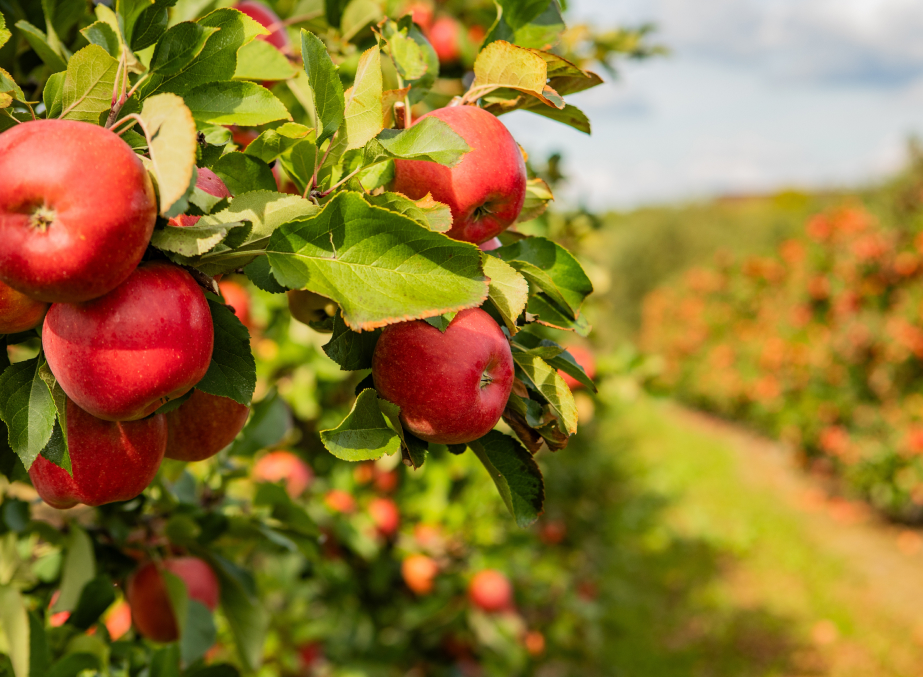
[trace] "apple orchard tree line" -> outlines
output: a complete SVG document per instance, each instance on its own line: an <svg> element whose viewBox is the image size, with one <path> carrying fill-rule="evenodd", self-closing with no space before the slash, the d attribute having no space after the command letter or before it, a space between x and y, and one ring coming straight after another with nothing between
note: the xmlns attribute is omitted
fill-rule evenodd
<svg viewBox="0 0 923 677"><path fill-rule="evenodd" d="M0 450L0 470L10 480L28 480L53 509L131 501L153 483L159 491L107 517L92 535L125 550L130 529L160 530L189 557L142 543L142 556L96 577L79 573L94 555L88 530L73 523L65 535L49 527L38 534L66 551L65 575L53 611L70 611L74 631L90 627L112 600L112 579L125 580L128 603L164 611L146 619L133 613L135 627L151 640L174 643L151 660L196 666L214 633L210 612L221 604L246 666L259 664L262 617L252 579L231 560L207 548L208 536L228 527L219 490L177 522L171 517L188 489L157 474L163 458L193 462L264 442L279 401L273 395L253 403L257 372L247 329L221 297L220 276L240 272L266 293L287 294L292 316L331 336L323 351L345 371L372 370L356 389L355 404L339 425L319 433L326 450L343 461L366 461L397 453L413 469L423 465L433 444L478 456L519 526L530 525L543 510L543 481L533 455L543 446L560 451L577 431L576 406L562 373L593 389L583 368L543 328L589 333L580 309L593 287L574 255L548 238L522 235L513 226L541 214L553 195L544 180L529 177L522 151L497 116L522 108L589 132L587 117L562 97L600 84L600 79L549 49L564 28L557 0L503 0L473 64L471 85L442 108L414 117L437 80L438 56L410 15L368 19L351 3L325 2L326 32L301 31L298 46L270 8L251 2L182 18L176 0L116 0L113 5L68 2L10 3L24 18L0 15L0 49L16 29L34 64L25 81L0 68L0 342L32 357L11 362L6 348L0 354L0 413L10 450ZM0 600L7 642L17 675L34 674L40 621L24 604L14 576L2 574ZM264 497L291 538L317 538L308 516L281 491ZM71 51L57 34L81 21L79 48ZM337 65L350 50L357 58L349 87ZM189 520L196 521L198 539L183 534Z"/></svg>

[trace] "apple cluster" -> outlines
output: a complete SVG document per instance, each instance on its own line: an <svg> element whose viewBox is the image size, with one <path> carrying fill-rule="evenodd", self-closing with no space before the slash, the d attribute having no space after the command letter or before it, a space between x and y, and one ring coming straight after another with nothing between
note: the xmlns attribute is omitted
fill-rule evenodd
<svg viewBox="0 0 923 677"><path fill-rule="evenodd" d="M150 175L130 146L112 131L90 123L62 120L38 120L17 125L0 135L0 312L0 333L22 332L41 325L42 347L47 364L66 397L61 423L69 451L72 473L39 455L28 472L39 495L57 509L81 503L92 506L135 498L153 479L164 457L187 461L201 460L218 452L236 436L247 419L249 408L232 400L193 389L209 369L215 340L210 306L202 289L188 271L165 260L145 259L157 216L157 204ZM198 181L226 197L230 195L217 176L203 170ZM163 405L186 395L185 401L168 413L157 413ZM192 225L195 217L183 217L173 225Z"/></svg>

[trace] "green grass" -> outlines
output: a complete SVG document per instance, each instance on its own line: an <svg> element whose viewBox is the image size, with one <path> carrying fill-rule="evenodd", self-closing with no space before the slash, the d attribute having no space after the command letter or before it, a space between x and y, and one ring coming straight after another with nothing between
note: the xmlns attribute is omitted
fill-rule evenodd
<svg viewBox="0 0 923 677"><path fill-rule="evenodd" d="M590 444L609 453L587 454L585 471L597 480L612 481L610 516L599 522L606 540L618 545L604 552L600 604L606 638L605 660L614 674L647 677L700 676L704 677L818 675L846 677L923 674L923 648L913 642L913 622L923 591L916 581L919 565L903 561L893 546L893 536L877 538L872 527L840 524L824 513L809 513L798 503L806 481L775 455L719 428L707 427L669 403L643 398L629 405L616 405L614 397L601 397L612 405L601 407L591 433L548 470L567 474L566 466ZM557 475L549 481L551 498L567 480ZM893 588L902 592L890 599Z"/></svg>

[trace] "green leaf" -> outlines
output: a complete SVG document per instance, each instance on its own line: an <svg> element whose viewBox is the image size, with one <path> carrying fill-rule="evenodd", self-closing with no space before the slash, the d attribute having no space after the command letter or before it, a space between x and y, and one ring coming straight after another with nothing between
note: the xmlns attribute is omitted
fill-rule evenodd
<svg viewBox="0 0 923 677"><path fill-rule="evenodd" d="M498 17L484 41L484 47L497 40L505 40L523 47L547 49L558 43L561 34L566 28L557 0L497 0L499 8Z"/></svg>
<svg viewBox="0 0 923 677"><path fill-rule="evenodd" d="M578 335L586 337L590 334L591 327L583 315L575 319L571 319L568 313L564 310L544 293L539 293L531 297L527 306L527 313L535 315L539 324L567 331L575 331Z"/></svg>
<svg viewBox="0 0 923 677"><path fill-rule="evenodd" d="M42 622L35 611L29 611L29 642L30 646L29 657L29 675L32 677L48 674L49 665L51 661L51 654L49 648L44 626Z"/></svg>
<svg viewBox="0 0 923 677"><path fill-rule="evenodd" d="M269 166L264 162L250 155L239 152L232 152L222 155L212 166L211 170L222 179L232 194L236 196L254 191L268 191L275 192L277 188L275 179Z"/></svg>
<svg viewBox="0 0 923 677"><path fill-rule="evenodd" d="M60 594L51 611L56 613L62 611L73 611L77 606L85 585L91 581L96 575L96 562L92 542L86 532L71 522L70 527L71 531L67 539L67 549L62 571Z"/></svg>
<svg viewBox="0 0 923 677"><path fill-rule="evenodd" d="M253 230L250 241L267 238L281 226L286 223L307 218L318 213L320 209L313 203L300 197L268 190L255 190L243 193L234 198L229 207L216 214L212 214L201 218L206 223L217 223L247 221L253 223Z"/></svg>
<svg viewBox="0 0 923 677"><path fill-rule="evenodd" d="M240 224L226 223L228 224L203 225L197 224L189 227L167 226L154 232L150 244L159 249L189 257L197 256L208 252L224 240L229 231L237 227L244 227Z"/></svg>
<svg viewBox="0 0 923 677"><path fill-rule="evenodd" d="M258 288L269 293L277 294L286 293L288 289L280 285L276 280L272 274L268 259L264 256L260 256L244 267L244 272L250 281Z"/></svg>
<svg viewBox="0 0 923 677"><path fill-rule="evenodd" d="M165 569L160 569L160 574L163 580L167 593L170 605L175 618L180 637L184 635L186 621L188 616L189 599L187 586L182 578Z"/></svg>
<svg viewBox="0 0 923 677"><path fill-rule="evenodd" d="M18 590L8 586L0 585L0 635L6 640L5 645L13 667L15 677L30 677L30 626L28 612L23 599Z"/></svg>
<svg viewBox="0 0 923 677"><path fill-rule="evenodd" d="M139 51L155 44L167 29L169 18L168 9L176 0L169 2L159 2L155 0L154 4L144 8L138 16L132 27L130 44L132 51Z"/></svg>
<svg viewBox="0 0 923 677"><path fill-rule="evenodd" d="M258 35L267 34L266 28L235 9L221 8L210 13L195 22L204 29L218 29L206 38L204 45L191 60L186 61L181 67L168 69L152 69L152 73L140 89L141 97L145 98L159 92L171 92L182 96L207 83L232 80L236 71L238 49ZM170 35L177 27L172 27L157 45L163 44L169 38L172 52L176 49L186 54L183 44L192 46L192 51L197 50L198 39L184 42Z"/></svg>
<svg viewBox="0 0 923 677"><path fill-rule="evenodd" d="M367 200L372 204L402 214L433 231L443 233L447 232L452 227L452 217L450 208L445 204L435 201L428 195L419 201L414 201L399 193L386 192L379 195L368 195Z"/></svg>
<svg viewBox="0 0 923 677"><path fill-rule="evenodd" d="M580 109L575 106L568 104L561 110L545 106L529 107L530 111L559 122L563 123L589 135L591 132L591 125L589 119Z"/></svg>
<svg viewBox="0 0 923 677"><path fill-rule="evenodd" d="M226 305L209 299L215 334L212 361L206 374L200 382L196 384L196 388L212 395L229 398L241 404L249 406L251 402L256 383L256 372L255 361L251 351L249 332L235 315Z"/></svg>
<svg viewBox="0 0 923 677"><path fill-rule="evenodd" d="M256 126L279 120L292 120L284 105L267 89L255 83L242 81L224 81L204 84L184 95L184 99L195 120L202 124L235 124L245 126Z"/></svg>
<svg viewBox="0 0 923 677"><path fill-rule="evenodd" d="M246 585L245 573L230 562L209 553L208 558L220 582L220 593L221 605L235 640L235 644L243 662L250 670L255 670L260 666L265 637L269 622L268 615L259 602L254 590Z"/></svg>
<svg viewBox="0 0 923 677"><path fill-rule="evenodd" d="M197 600L190 599L188 605L184 631L180 639L181 657L184 664L190 664L202 657L215 643L217 634L212 613L206 606Z"/></svg>
<svg viewBox="0 0 923 677"><path fill-rule="evenodd" d="M97 123L102 113L110 110L112 103L112 94L119 62L98 45L90 45L76 52L68 64L62 92L62 118Z"/></svg>
<svg viewBox="0 0 923 677"><path fill-rule="evenodd" d="M49 42L48 36L42 31L27 21L23 20L16 22L16 27L20 30L23 36L42 61L50 68L53 73L63 71L68 67L67 62Z"/></svg>
<svg viewBox="0 0 923 677"><path fill-rule="evenodd" d="M42 454L46 459L51 461L72 475L72 469L67 440L66 411L67 397L63 389L58 383L47 364L43 363L39 368L38 374L46 385L52 398L56 410L57 420L49 444L43 449ZM56 439L60 437L60 442Z"/></svg>
<svg viewBox="0 0 923 677"><path fill-rule="evenodd" d="M237 67L234 76L234 80L273 81L285 80L294 77L296 71L287 58L276 48L268 42L261 40L254 40L239 49Z"/></svg>
<svg viewBox="0 0 923 677"><path fill-rule="evenodd" d="M20 362L6 368L0 376L0 416L8 428L9 444L28 470L51 437L56 418L55 404L47 386L41 378L40 370L45 360L40 356L29 360Z"/></svg>
<svg viewBox="0 0 923 677"><path fill-rule="evenodd" d="M556 370L539 357L530 353L514 351L513 356L514 361L523 374L523 379L527 386L540 393L552 408L561 423L561 431L569 434L575 434L577 430L577 411L573 396L563 379Z"/></svg>
<svg viewBox="0 0 923 677"><path fill-rule="evenodd" d="M393 30L390 34L386 33L390 54L396 68L401 77L406 81L418 80L426 74L428 69L423 47L404 32Z"/></svg>
<svg viewBox="0 0 923 677"><path fill-rule="evenodd" d="M382 208L372 206L355 193L340 192L316 215L283 226L271 236L267 251L273 274L280 284L290 289L307 289L332 299L341 306L346 324L355 330L371 330L394 322L429 317L480 305L487 296L487 283L481 271L479 249L430 231L408 218Z"/></svg>
<svg viewBox="0 0 923 677"><path fill-rule="evenodd" d="M445 122L437 118L426 117L408 129L399 130L387 129L380 132L377 137L369 141L365 146L364 157L365 164L369 164L395 158L430 161L450 167L457 165L465 154L471 150L470 146Z"/></svg>
<svg viewBox="0 0 923 677"><path fill-rule="evenodd" d="M109 24L103 21L97 21L79 31L86 39L90 43L102 47L111 57L118 58L121 52L121 44L118 35Z"/></svg>
<svg viewBox="0 0 923 677"><path fill-rule="evenodd" d="M151 161L159 192L161 216L174 216L183 212L187 205L184 198L194 185L194 178L197 142L197 130L191 113L180 97L174 94L164 93L146 99L139 117L144 121L150 144L149 148Z"/></svg>
<svg viewBox="0 0 923 677"><path fill-rule="evenodd" d="M293 123L286 123L277 128L265 130L253 141L247 147L243 152L247 155L251 155L269 164L308 136L313 131L304 125ZM263 43L250 43L254 45Z"/></svg>
<svg viewBox="0 0 923 677"><path fill-rule="evenodd" d="M77 603L67 622L82 631L89 629L116 599L113 581L107 575L103 574L94 578L86 583L82 589Z"/></svg>
<svg viewBox="0 0 923 677"><path fill-rule="evenodd" d="M531 454L514 439L497 431L491 431L481 438L468 444L485 467L495 483L504 502L520 527L524 528L534 523L542 512L544 500L544 488L542 475L537 464Z"/></svg>
<svg viewBox="0 0 923 677"><path fill-rule="evenodd" d="M321 440L330 453L342 460L351 461L372 460L396 453L402 448L399 436L387 424L379 406L379 399L374 389L368 389L360 393L350 412L337 428L320 431Z"/></svg>
<svg viewBox="0 0 923 677"><path fill-rule="evenodd" d="M400 407L380 397L378 403L382 414L388 419L400 438L402 455L404 462L414 469L420 468L425 461L428 450L428 442L420 439L405 429L400 419Z"/></svg>
<svg viewBox="0 0 923 677"><path fill-rule="evenodd" d="M317 154L317 148L312 135L301 141L280 156L280 161L287 174L292 178L299 191L303 193L313 176Z"/></svg>
<svg viewBox="0 0 923 677"><path fill-rule="evenodd" d="M549 187L545 181L539 178L527 180L526 195L523 207L517 220L517 223L523 223L538 217L546 211L548 204L554 197Z"/></svg>
<svg viewBox="0 0 923 677"><path fill-rule="evenodd" d="M503 17L506 21L508 25L514 29L518 29L532 22L542 14L550 3L549 0L496 0L502 9Z"/></svg>
<svg viewBox="0 0 923 677"><path fill-rule="evenodd" d="M439 73L439 62L438 57L428 40L413 22L411 16L407 15L396 22L386 22L381 33L388 43L391 56L396 68L403 79L405 85L410 85L409 98L412 105L424 99L434 84Z"/></svg>
<svg viewBox="0 0 923 677"><path fill-rule="evenodd" d="M375 46L364 52L360 58L353 86L345 93L345 105L343 121L339 128L330 153L331 158L335 160L342 156L346 151L362 147L382 131L384 124L382 107L383 85L379 47Z"/></svg>
<svg viewBox="0 0 923 677"><path fill-rule="evenodd" d="M506 88L515 90L535 97L547 105L562 109L566 106L559 95L547 83L547 66L545 60L535 51L519 47L502 40L498 40L491 43L481 50L474 64L475 79L465 97L471 102L498 89Z"/></svg>
<svg viewBox="0 0 923 677"><path fill-rule="evenodd" d="M448 313L433 317L425 318L423 320L443 333L445 332L457 313Z"/></svg>
<svg viewBox="0 0 923 677"><path fill-rule="evenodd" d="M380 335L380 330L368 332L355 332L348 328L342 319L342 315L338 312L334 319L333 332L329 342L323 346L324 352L345 371L368 369L372 368L372 357L376 343Z"/></svg>
<svg viewBox="0 0 923 677"><path fill-rule="evenodd" d="M517 320L527 306L529 288L526 279L511 266L500 259L489 255L485 252L482 256L485 275L490 279L488 297L503 319L504 324L513 335L518 331Z"/></svg>
<svg viewBox="0 0 923 677"><path fill-rule="evenodd" d="M344 92L337 70L328 53L325 45L317 36L302 29L302 53L304 65L314 102L314 117L317 122L316 143L319 145L334 134L343 122L345 106Z"/></svg>
<svg viewBox="0 0 923 677"><path fill-rule="evenodd" d="M11 31L7 28L5 19L2 13L0 13L0 48L10 39L11 35Z"/></svg>
<svg viewBox="0 0 923 677"><path fill-rule="evenodd" d="M169 29L158 42L151 59L150 68L151 73L163 78L178 74L190 65L201 53L212 35L220 29L191 22L183 22L177 24Z"/></svg>
<svg viewBox="0 0 923 677"><path fill-rule="evenodd" d="M371 0L350 0L342 14L340 26L343 40L350 41L365 28L380 21L383 17L381 3Z"/></svg>
<svg viewBox="0 0 923 677"><path fill-rule="evenodd" d="M280 442L288 433L293 425L290 411L284 400L279 396L277 391L273 389L260 401L254 404L252 408L252 413L246 425L229 450L230 455L247 457L251 456L261 449L269 448Z"/></svg>
<svg viewBox="0 0 923 677"><path fill-rule="evenodd" d="M574 378L593 391L597 393L597 388L581 366L565 348L547 339L543 339L527 331L518 333L513 340L513 344L542 358L551 366L563 371ZM550 350L546 353L542 353L542 350Z"/></svg>
<svg viewBox="0 0 923 677"><path fill-rule="evenodd" d="M176 643L172 643L154 651L151 656L148 677L180 677L180 646Z"/></svg>
<svg viewBox="0 0 923 677"><path fill-rule="evenodd" d="M497 256L511 265L524 275L531 285L542 290L566 311L570 319L575 320L578 316L579 310L584 300L593 290L592 284L576 258L563 247L545 238L539 237L527 237L494 250L489 254Z"/></svg>

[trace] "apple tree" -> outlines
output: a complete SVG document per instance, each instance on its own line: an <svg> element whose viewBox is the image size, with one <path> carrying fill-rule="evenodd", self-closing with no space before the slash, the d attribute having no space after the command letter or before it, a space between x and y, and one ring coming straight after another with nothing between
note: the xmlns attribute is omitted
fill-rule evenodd
<svg viewBox="0 0 923 677"><path fill-rule="evenodd" d="M533 454L564 449L577 430L577 408L564 374L592 389L584 369L547 331L590 332L580 309L593 287L576 258L553 239L521 233L516 225L540 216L553 196L547 183L528 171L525 156L497 116L524 109L589 132L587 117L563 97L600 84L600 77L577 64L582 50L643 55L638 33L607 45L594 35L558 45L565 28L557 0L497 2L488 26L453 51L435 25L395 2L279 2L275 10L258 2L224 3L190 0L117 0L113 3L8 0L0 4L0 382L0 515L0 674L232 675L259 667L269 620L250 568L255 557L282 551L314 559L328 537L314 507L289 486L306 469L297 459L261 469L254 453L310 434L338 461L364 462L392 456L413 470L470 451L483 465L517 525L531 525L543 511L543 479ZM307 430L278 394L285 373L267 367L277 356L254 357L251 342L259 338L239 282L258 288L274 316L326 337L323 350L353 394L329 409L341 416L319 431ZM206 655L221 632L232 638L237 656L217 665ZM243 492L237 481L251 473L259 481ZM440 61L453 73L471 76L440 78Z"/></svg>

